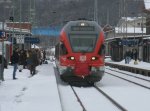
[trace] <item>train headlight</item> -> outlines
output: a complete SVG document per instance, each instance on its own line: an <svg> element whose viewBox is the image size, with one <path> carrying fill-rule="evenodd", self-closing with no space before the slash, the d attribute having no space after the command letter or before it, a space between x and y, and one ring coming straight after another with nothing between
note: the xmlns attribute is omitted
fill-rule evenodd
<svg viewBox="0 0 150 111"><path fill-rule="evenodd" d="M75 57L71 56L69 57L68 58L68 59L73 60L75 60Z"/></svg>
<svg viewBox="0 0 150 111"><path fill-rule="evenodd" d="M96 57L92 57L92 60L96 60Z"/></svg>
<svg viewBox="0 0 150 111"><path fill-rule="evenodd" d="M79 25L84 26L85 26L85 23L82 23Z"/></svg>
<svg viewBox="0 0 150 111"><path fill-rule="evenodd" d="M72 60L74 60L76 58L72 56L72 57L69 58Z"/></svg>
<svg viewBox="0 0 150 111"><path fill-rule="evenodd" d="M74 56L70 56L66 58L70 60L75 60L75 57Z"/></svg>
<svg viewBox="0 0 150 111"><path fill-rule="evenodd" d="M93 60L93 61L98 59L98 57L92 57L91 60Z"/></svg>

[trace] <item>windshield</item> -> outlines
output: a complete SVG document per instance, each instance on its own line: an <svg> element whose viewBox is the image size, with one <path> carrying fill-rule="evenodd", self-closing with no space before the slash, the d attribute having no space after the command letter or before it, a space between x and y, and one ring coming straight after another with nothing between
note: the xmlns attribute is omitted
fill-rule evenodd
<svg viewBox="0 0 150 111"><path fill-rule="evenodd" d="M73 52L92 52L94 50L97 38L97 37L95 34L91 35L93 34L88 35L90 34L86 35L88 34L84 35L86 34L74 35L76 34L72 35L69 36L71 45Z"/></svg>

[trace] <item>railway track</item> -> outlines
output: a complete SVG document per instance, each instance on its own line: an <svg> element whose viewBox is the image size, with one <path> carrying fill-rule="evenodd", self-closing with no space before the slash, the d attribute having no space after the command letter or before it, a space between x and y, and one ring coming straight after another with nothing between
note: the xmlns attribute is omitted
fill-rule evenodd
<svg viewBox="0 0 150 111"><path fill-rule="evenodd" d="M118 107L116 108L120 111L127 111L127 109L122 106L120 105L122 104L120 104L112 98L106 93L100 89L100 88L95 85L92 87L95 89L108 100L116 107ZM72 85L71 87L78 101L82 107L83 109L83 111L89 111L86 109L86 105L85 107L84 104L80 98L80 95L79 97L76 91ZM87 91L87 93L88 93L88 92Z"/></svg>
<svg viewBox="0 0 150 111"><path fill-rule="evenodd" d="M128 111L118 103L107 94L98 87L94 85L93 87L88 87L90 88L94 88L97 92L98 90L98 94L99 92L101 96L105 96L103 97L109 101L107 102L111 102L108 104L115 106L113 107L117 107L115 108L119 110L117 111ZM67 85L71 87L70 88L74 94L74 95L77 100L77 101L80 105L82 109L82 111L88 111L87 107L84 103L79 95L80 92L77 93L76 88L76 87L69 85ZM55 69L56 76L57 84L64 84L60 79L59 75L58 74L57 69ZM61 94L61 91L59 89L58 87L60 99L60 100L62 104ZM61 103L62 106L62 111L65 111L63 108L64 107ZM98 99L96 97L94 102ZM84 90L82 87L81 90ZM93 94L94 96L94 91ZM92 104L92 101L91 102Z"/></svg>
<svg viewBox="0 0 150 111"><path fill-rule="evenodd" d="M125 78L123 77L121 77L112 73L105 71L106 74L116 77L123 80L131 83L144 88L150 90L150 87L139 83ZM120 74L124 74L119 72L118 72ZM140 80L146 81L144 80L141 78L142 79ZM113 71L116 72L118 71ZM139 79L140 79L140 78L137 78ZM129 75L128 74L128 76L129 76Z"/></svg>
<svg viewBox="0 0 150 111"><path fill-rule="evenodd" d="M74 88L71 86L71 88L73 91L73 92L75 95L83 110L83 111L87 111L80 98L77 94Z"/></svg>
<svg viewBox="0 0 150 111"><path fill-rule="evenodd" d="M59 85L58 86L64 86L67 87L68 89L67 91L64 91L65 93L62 92L62 90L58 92L60 93L60 96L61 96L65 94L66 95L66 92L67 92L67 95L69 95L69 97L68 97L69 99L68 99L68 103L66 104L63 103L66 102L66 97L64 98L64 97L60 97L60 100L62 104L62 111L70 111L70 110L65 110L69 108L64 108L64 107L68 107L69 106L68 103L71 103L71 105L70 106L73 105L74 106L74 104L77 104L78 106L77 107L80 107L80 108L76 108L76 111L92 111L92 110L97 111L101 110L101 107L103 107L103 106L106 107L106 110L108 106L109 108L114 107L112 108L113 111L113 108L115 109L115 111L127 111L128 109L132 109L128 107L127 103L126 105L122 106L124 103L121 102L121 104L120 103L118 103L119 100L118 100L118 98L116 98L113 95L111 95L111 93L108 92L108 90L105 90L105 87L103 91L101 87L98 87L95 85L93 87L89 87L89 88L79 88L79 87L70 86L70 85L66 84L60 80L59 81L58 83ZM121 75L124 75L121 73L119 77L116 78L122 79L123 78L123 80L127 78L123 78L123 77L125 77L129 75L129 77L127 79L129 78L129 79L132 78L133 79L134 78L134 75L133 76L132 75L130 76L130 74L125 73L126 76L124 76L122 77ZM138 86L146 88L146 89L150 89L150 87L144 86L144 84L142 85L138 83L141 83L141 82L134 83L133 81L130 80L125 80L128 81L128 82L131 81L131 83L133 83L137 85L138 84ZM115 73L112 72L113 70L110 71L109 72L107 72L107 70L105 71L108 73L112 72L112 74L107 74L110 75L114 77L115 76L116 77ZM142 78L140 79L140 77L137 77L135 76L136 79L133 80L138 80L139 79L140 81L145 81L144 78ZM72 98L74 98L74 103L72 103ZM94 104L98 104L99 106L98 107L95 107L95 106L98 106ZM147 79L146 79L146 82L149 84L149 82L148 82L149 80L147 81ZM117 71L117 73L120 73L120 71ZM72 94L70 95L70 92L72 92ZM107 105L102 105L102 104L107 104ZM96 108L96 110L94 110L94 107ZM117 101L114 101L117 100ZM80 110L77 110L80 109Z"/></svg>
<svg viewBox="0 0 150 111"><path fill-rule="evenodd" d="M109 68L106 68L106 69L117 72L121 74L122 74L132 77L142 80L149 82L150 82L150 80L139 77L125 73L121 71L114 70Z"/></svg>
<svg viewBox="0 0 150 111"><path fill-rule="evenodd" d="M120 110L123 111L127 111L126 108L125 108L120 104L112 98L106 93L100 89L100 88L95 85L94 84L94 88L97 90L104 96L113 104Z"/></svg>

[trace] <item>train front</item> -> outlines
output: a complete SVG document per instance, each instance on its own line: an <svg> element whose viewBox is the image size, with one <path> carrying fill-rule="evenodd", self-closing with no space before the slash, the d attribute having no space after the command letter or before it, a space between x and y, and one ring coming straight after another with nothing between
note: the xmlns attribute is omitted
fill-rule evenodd
<svg viewBox="0 0 150 111"><path fill-rule="evenodd" d="M104 35L102 30L98 24L96 22L92 21L71 21L64 27L61 33L60 37L60 41L56 46L56 55L58 67L62 80L71 84L77 84L81 85L81 83L85 83L92 84L96 82L100 81L104 74L104 54L105 50L104 41Z"/></svg>

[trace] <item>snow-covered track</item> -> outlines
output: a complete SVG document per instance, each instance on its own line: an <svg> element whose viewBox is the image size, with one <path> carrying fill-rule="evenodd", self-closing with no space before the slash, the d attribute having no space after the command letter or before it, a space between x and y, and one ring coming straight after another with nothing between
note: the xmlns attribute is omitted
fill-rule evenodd
<svg viewBox="0 0 150 111"><path fill-rule="evenodd" d="M107 94L98 87L95 85L94 85L91 90L93 91L93 95L92 97L93 99L95 94L96 96L95 100L99 101L98 100L99 96L102 97L100 99L104 101L105 101L106 99L107 103L103 102L108 105L109 103L110 108L112 105L115 109L115 111L127 111L126 108L125 108L118 103L118 102L113 99ZM76 89L76 87L72 87L71 85L71 87L78 101L82 107L83 109L83 111L89 111L88 106L86 104L87 101L91 101L92 104L93 102L94 101L90 100L90 97L88 96L86 97L88 97L85 102L84 98L85 99L83 96L81 96L82 91L80 91L84 89L82 87L79 91L79 89ZM91 92L89 91L90 92L86 92L86 95L89 95L87 94ZM95 90L97 92L97 96L96 94L95 92L94 94ZM101 105L100 102L99 105Z"/></svg>
<svg viewBox="0 0 150 111"><path fill-rule="evenodd" d="M100 92L102 95L103 93L103 97L104 96L113 104L119 109L122 111L128 111L126 109L117 102L106 93L100 89L100 88L95 85L94 84L94 88Z"/></svg>
<svg viewBox="0 0 150 111"><path fill-rule="evenodd" d="M73 87L71 86L72 89L74 94L75 94L76 97L78 101L83 109L83 111L87 111L85 107L77 94Z"/></svg>
<svg viewBox="0 0 150 111"><path fill-rule="evenodd" d="M109 74L110 75L118 78L129 82L144 88L150 90L150 87L140 84L136 82L130 80L116 75L108 72L106 71L105 70L105 74Z"/></svg>
<svg viewBox="0 0 150 111"><path fill-rule="evenodd" d="M59 97L61 105L61 107L62 111L63 111L63 106L61 102L61 98L60 91L58 87L58 82L59 84L60 80L57 69L58 68L54 67L54 71L56 78L57 86Z"/></svg>
<svg viewBox="0 0 150 111"><path fill-rule="evenodd" d="M65 111L65 107L66 107L68 106L64 106L63 101L66 101L64 100L63 99L63 92L61 88L61 87L67 85L65 86L69 86L65 88L69 90L66 91L72 91L73 93L72 97L73 96L78 99L77 100L76 102L79 102L79 104L82 109L82 111L87 111L83 105L80 99L73 88L73 87L68 84L63 82L60 78L58 69L57 68L53 68L55 69L55 72L57 83L58 88L59 96L61 103L62 107L62 111ZM64 92L66 92L65 90ZM59 85L60 84L62 85ZM68 92L68 94L69 94L69 93ZM71 95L70 94L70 96L71 96Z"/></svg>
<svg viewBox="0 0 150 111"><path fill-rule="evenodd" d="M106 69L117 72L121 74L122 74L133 77L139 79L149 82L150 82L150 80L139 77L132 75L126 73L121 71L110 69L112 68L106 68Z"/></svg>

